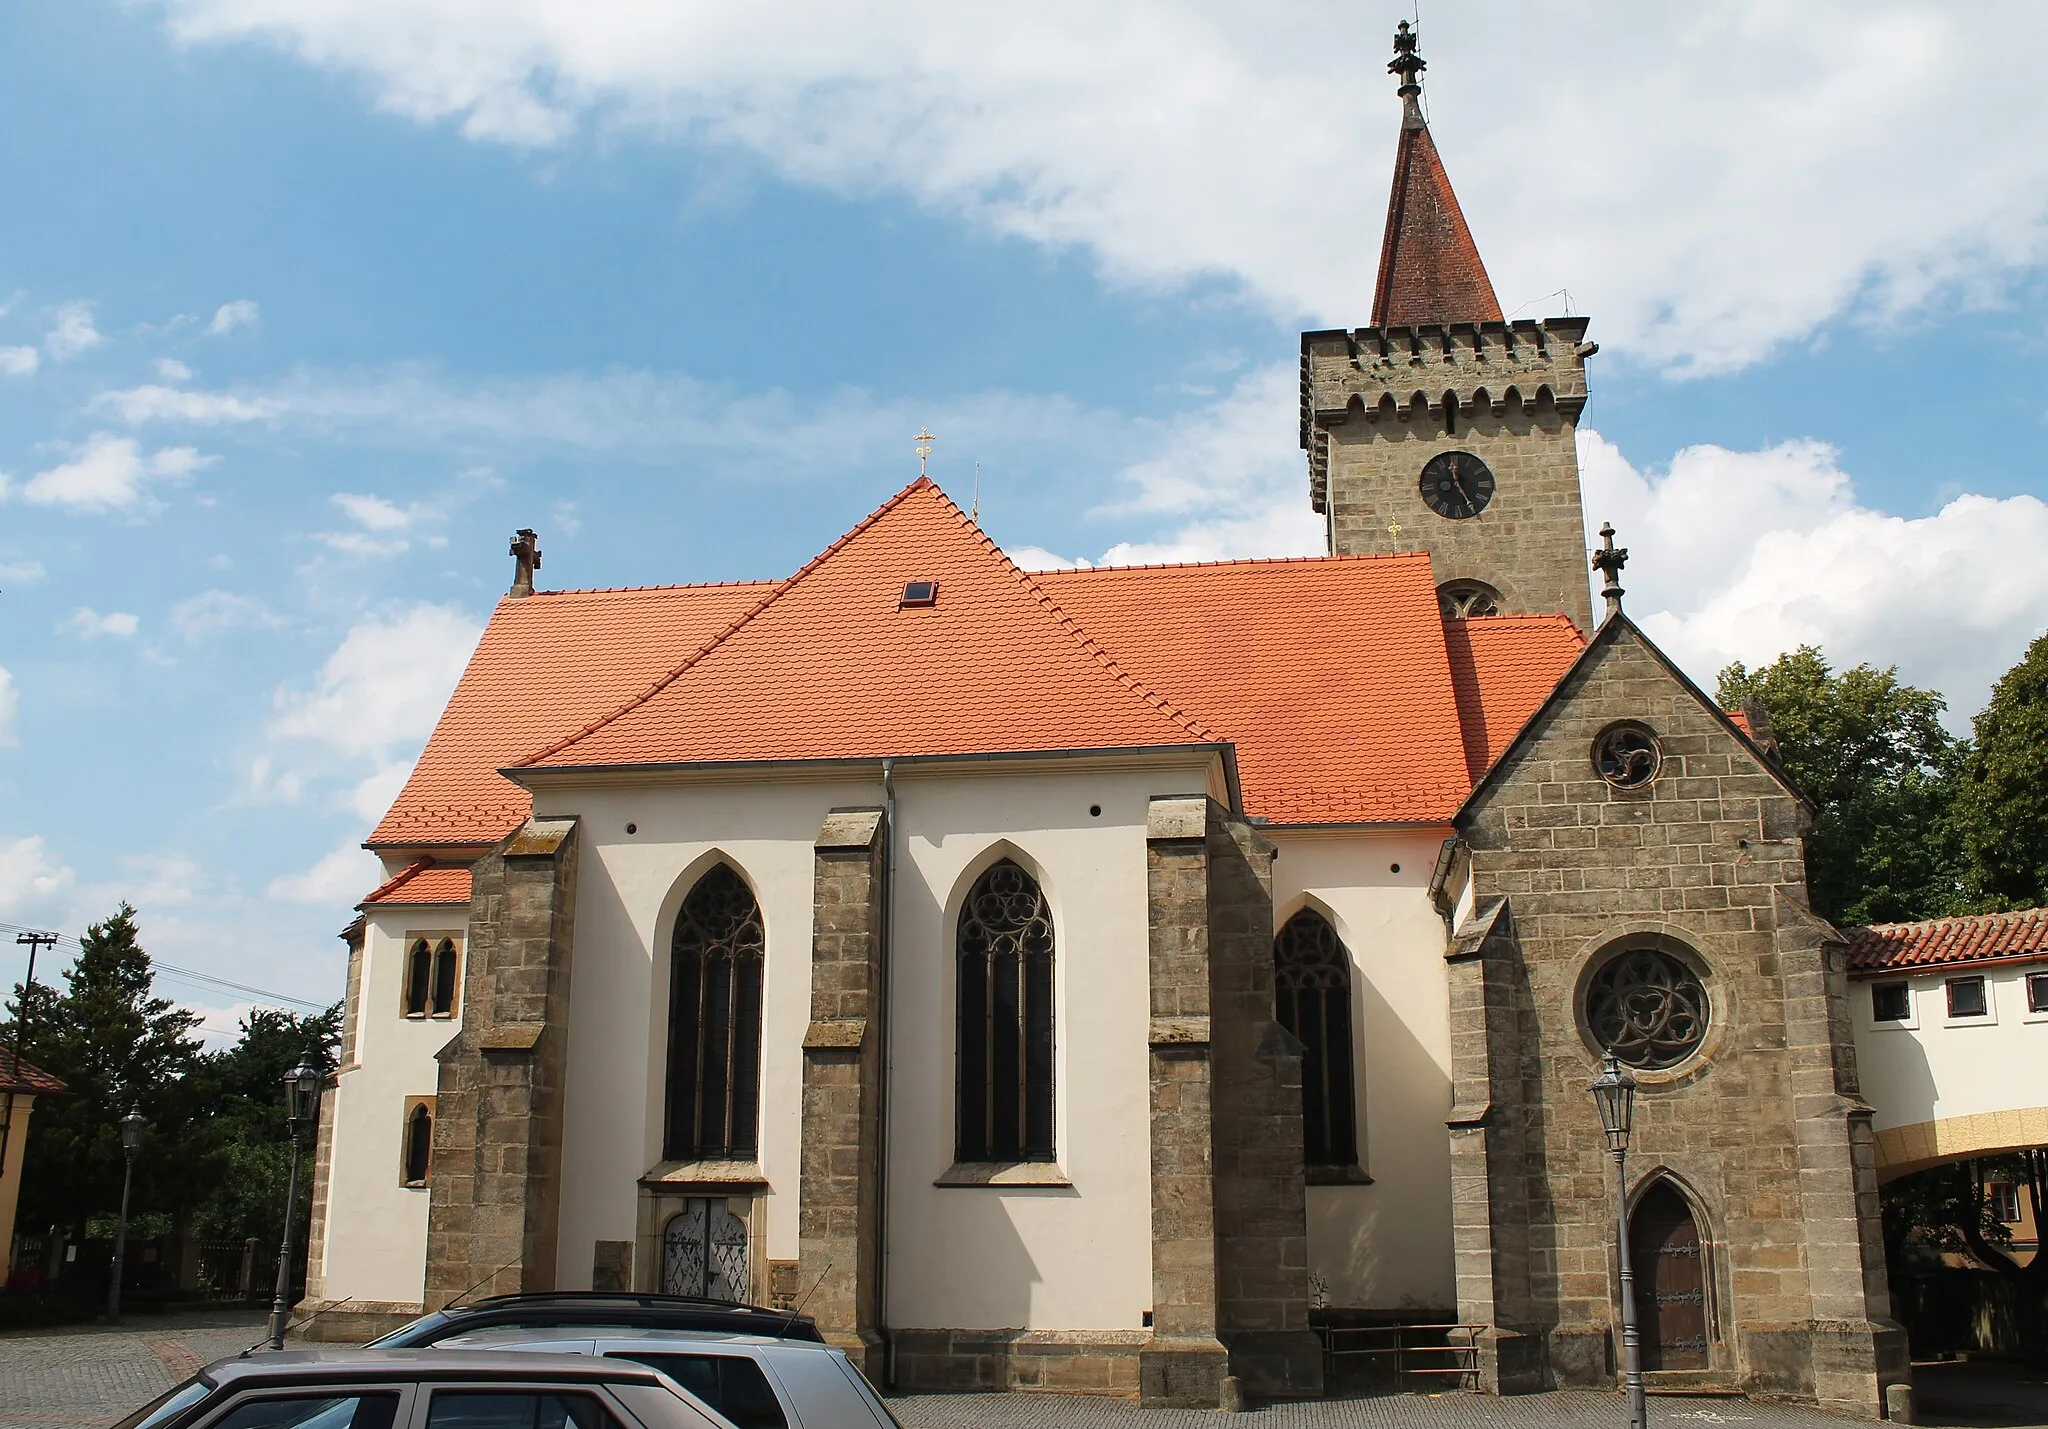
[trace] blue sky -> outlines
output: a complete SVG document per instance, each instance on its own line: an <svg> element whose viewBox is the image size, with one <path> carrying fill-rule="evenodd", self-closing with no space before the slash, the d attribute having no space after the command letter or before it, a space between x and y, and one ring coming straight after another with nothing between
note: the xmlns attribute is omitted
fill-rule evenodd
<svg viewBox="0 0 2048 1429"><path fill-rule="evenodd" d="M1202 557L1312 550L1317 534L1293 430L1297 331L1365 321L1398 106L1378 70L1397 7L1305 4L1285 36L1220 6L1148 4L988 18L906 0L859 9L521 0L482 23L458 0L83 0L0 10L0 692L0 922L79 929L127 896L170 961L322 1002L340 992L340 927L376 868L354 845L397 784L508 574L511 528L541 529L545 585L607 585L783 575L916 473L911 434L932 425L934 476L965 502L981 463L984 524L1027 561ZM1633 551L1631 606L1700 676L1806 639L1944 689L1962 717L2047 622L2048 133L2020 59L2048 38L2033 6L1815 5L1791 20L1735 2L1669 21L1590 1L1541 26L1503 2L1423 17L1434 128L1506 308L1590 311L1602 349L1582 438L1591 519L1613 518ZM233 1025L232 997L183 985L216 1028Z"/></svg>

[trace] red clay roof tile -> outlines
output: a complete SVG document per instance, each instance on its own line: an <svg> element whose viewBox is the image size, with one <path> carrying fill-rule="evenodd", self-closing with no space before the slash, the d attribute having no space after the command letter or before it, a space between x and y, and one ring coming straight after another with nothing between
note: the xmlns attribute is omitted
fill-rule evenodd
<svg viewBox="0 0 2048 1429"><path fill-rule="evenodd" d="M407 867L363 899L359 907L377 906L421 906L469 904L471 896L471 872L469 866L458 864L442 864L423 859Z"/></svg>
<svg viewBox="0 0 2048 1429"><path fill-rule="evenodd" d="M1462 322L1501 322L1503 314L1428 128L1405 124L1400 134L1372 316L1374 328Z"/></svg>
<svg viewBox="0 0 2048 1429"><path fill-rule="evenodd" d="M52 1095L65 1093L68 1089L64 1082L23 1059L10 1050L0 1051L0 1093L11 1092L39 1095Z"/></svg>
<svg viewBox="0 0 2048 1429"><path fill-rule="evenodd" d="M1583 637L1567 616L1557 614L1445 620L1444 628L1469 777L1475 784L1496 761L1551 693L1584 647Z"/></svg>
<svg viewBox="0 0 2048 1429"><path fill-rule="evenodd" d="M1853 973L1909 970L1985 961L2048 960L2048 909L2037 908L2007 913L1959 917L1845 929L1848 946L1847 968Z"/></svg>

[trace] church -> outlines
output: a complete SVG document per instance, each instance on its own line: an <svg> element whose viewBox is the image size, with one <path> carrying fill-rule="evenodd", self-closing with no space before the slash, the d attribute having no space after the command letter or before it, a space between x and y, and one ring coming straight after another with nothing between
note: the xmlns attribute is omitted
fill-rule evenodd
<svg viewBox="0 0 2048 1429"><path fill-rule="evenodd" d="M1802 839L1812 808L1776 767L1762 721L1717 707L1623 613L1623 551L1603 531L1595 612L1575 447L1593 345L1585 317L1506 322L1419 105L1421 60L1403 24L1393 65L1403 116L1370 326L1301 336L1301 442L1327 556L1027 573L923 477L786 578L727 584L546 591L535 532L514 538L514 577L406 786L366 841L388 872L351 926L342 1062L321 1113L307 1302L319 1334L353 1338L465 1295L586 1288L707 1295L801 1308L879 1382L905 1389L1061 1389L1188 1405L1323 1393L1322 1326L1471 1325L1481 1388L1498 1393L1615 1383L1620 1353L1616 1183L1588 1079L1611 1051L1639 1082L1627 1190L1646 1366L1654 1386L1745 1389L1875 1417L1909 1368L1885 1282L1870 1109L1859 1093L1842 935L1808 910Z"/></svg>

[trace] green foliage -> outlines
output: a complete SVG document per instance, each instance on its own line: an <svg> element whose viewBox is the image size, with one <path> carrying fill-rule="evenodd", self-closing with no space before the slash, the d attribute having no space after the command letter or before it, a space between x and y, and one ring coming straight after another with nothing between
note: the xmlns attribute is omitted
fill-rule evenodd
<svg viewBox="0 0 2048 1429"><path fill-rule="evenodd" d="M1784 769L1817 806L1816 824L1808 843L1808 880L1815 911L1844 926L1942 916L1965 908L1965 856L1951 818L1969 746L1948 734L1938 719L1946 706L1938 694L1901 683L1895 669L1860 665L1836 673L1818 649L1805 645L1752 672L1738 661L1720 672L1719 700L1732 710L1753 699L1769 717Z"/></svg>
<svg viewBox="0 0 2048 1429"><path fill-rule="evenodd" d="M274 1009L256 1008L243 1019L237 1044L208 1058L203 1070L214 1108L208 1127L213 1163L209 1194L196 1209L194 1229L208 1238L274 1237L287 1187L290 1163L290 1130L282 1082L311 1046L320 1066L332 1068L339 1042L341 1007L337 1004L319 1015L301 1016ZM297 1213L301 1220L310 1212L311 1178L309 1165L302 1167Z"/></svg>
<svg viewBox="0 0 2048 1429"><path fill-rule="evenodd" d="M2001 678L1974 724L1976 738L1956 802L1954 823L1971 863L1971 884L1985 905L2017 908L2048 904L2048 635L2033 641L2024 657Z"/></svg>

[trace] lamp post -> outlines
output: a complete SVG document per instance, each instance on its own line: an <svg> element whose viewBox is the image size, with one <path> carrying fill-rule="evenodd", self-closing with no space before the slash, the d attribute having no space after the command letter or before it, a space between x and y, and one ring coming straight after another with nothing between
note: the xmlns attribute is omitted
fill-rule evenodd
<svg viewBox="0 0 2048 1429"><path fill-rule="evenodd" d="M1591 1080L1588 1088L1596 1101L1611 1157L1615 1165L1619 1195L1618 1228L1618 1257L1622 1327L1624 1374L1630 1429L1647 1429L1646 1397L1642 1370L1628 1221L1626 1157L1631 1133L1633 1101L1637 1084L1616 1056L1604 1054L1598 1075Z"/></svg>
<svg viewBox="0 0 2048 1429"><path fill-rule="evenodd" d="M288 1303L293 1224L295 1219L297 1183L303 1133L306 1128L317 1126L318 1109L325 1076L309 1047L298 1066L284 1077L292 1145L292 1155L283 1228L280 1240L273 1304L270 1319L269 1345L273 1349L282 1349L289 1310Z"/></svg>
<svg viewBox="0 0 2048 1429"><path fill-rule="evenodd" d="M119 1122L125 1165L120 1212L112 1260L106 1312L108 1321L113 1324L119 1320L133 1169L146 1123L138 1108L132 1108Z"/></svg>

